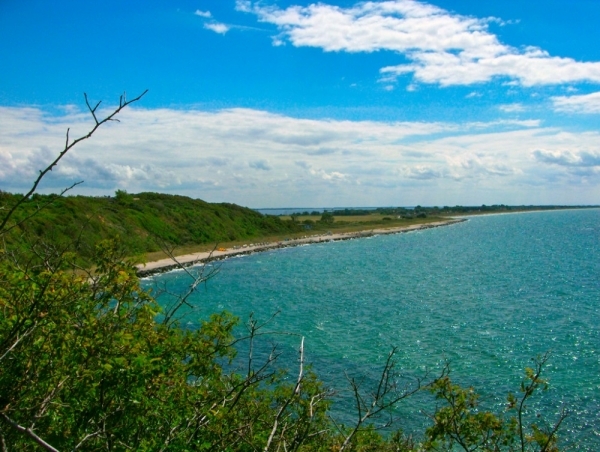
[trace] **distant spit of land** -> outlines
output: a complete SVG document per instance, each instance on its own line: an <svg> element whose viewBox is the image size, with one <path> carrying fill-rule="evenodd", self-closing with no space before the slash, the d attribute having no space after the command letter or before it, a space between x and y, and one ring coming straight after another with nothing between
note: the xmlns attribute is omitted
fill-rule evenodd
<svg viewBox="0 0 600 452"><path fill-rule="evenodd" d="M425 207L386 207L363 209L358 208L312 211L308 210L285 216L264 215L254 210L229 203L211 203L183 196L153 193L130 194L120 190L113 197L35 195L24 203L12 218L14 227L5 237L6 241L23 247L24 251L32 245L72 251L78 256L80 266L93 266L96 244L102 240L118 238L125 255L137 262L140 275L177 267L171 256L178 256L177 261L184 264L222 258L276 248L333 240L344 240L378 234L395 233L450 224L457 221L455 217L468 215L598 207L594 206L514 206L500 205ZM7 211L23 196L0 191L0 211Z"/></svg>

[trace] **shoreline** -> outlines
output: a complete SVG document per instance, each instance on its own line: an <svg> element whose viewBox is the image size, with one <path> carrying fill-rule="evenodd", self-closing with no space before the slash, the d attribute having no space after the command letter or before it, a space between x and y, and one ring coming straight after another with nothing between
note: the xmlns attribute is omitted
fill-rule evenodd
<svg viewBox="0 0 600 452"><path fill-rule="evenodd" d="M447 220L430 223L389 228L369 229L357 232L324 234L280 242L271 242L255 244L240 248L229 248L225 250L218 250L175 256L176 262L171 258L166 258L151 262L135 265L138 277L144 277L198 264L226 259L232 257L279 249L304 245L356 239L381 235L396 234L428 229L455 224L467 221L467 218L453 218Z"/></svg>

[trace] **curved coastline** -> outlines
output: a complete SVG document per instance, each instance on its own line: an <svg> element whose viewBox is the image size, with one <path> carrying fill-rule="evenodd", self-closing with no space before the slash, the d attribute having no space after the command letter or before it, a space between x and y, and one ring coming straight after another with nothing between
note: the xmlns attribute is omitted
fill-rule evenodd
<svg viewBox="0 0 600 452"><path fill-rule="evenodd" d="M466 218L453 218L447 220L424 224L382 229L372 229L356 232L319 235L285 241L254 244L241 248L229 248L225 250L217 250L176 256L176 261L171 258L166 258L156 261L135 265L138 276L144 277L159 273L163 273L183 267L187 267L201 263L223 260L232 257L277 249L311 244L371 237L377 235L395 234L446 226L466 221Z"/></svg>

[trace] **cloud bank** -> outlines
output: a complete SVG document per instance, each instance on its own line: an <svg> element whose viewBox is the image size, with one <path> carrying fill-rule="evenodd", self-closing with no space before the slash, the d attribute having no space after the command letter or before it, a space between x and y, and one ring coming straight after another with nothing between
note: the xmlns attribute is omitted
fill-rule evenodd
<svg viewBox="0 0 600 452"><path fill-rule="evenodd" d="M51 191L84 179L78 192L92 194L112 194L118 187L132 192L147 191L173 192L213 201L227 201L254 207L351 205L425 205L499 203L596 203L600 192L600 134L596 132L572 133L556 128L543 127L537 120L484 122L463 124L447 122L389 122L304 119L249 109L229 109L216 111L130 108L121 113L119 123L110 123L69 153L44 184L44 190ZM70 106L59 117L37 108L0 107L0 190L23 191L38 172L62 149L66 128L71 126L71 138L83 134L92 126L89 116Z"/></svg>

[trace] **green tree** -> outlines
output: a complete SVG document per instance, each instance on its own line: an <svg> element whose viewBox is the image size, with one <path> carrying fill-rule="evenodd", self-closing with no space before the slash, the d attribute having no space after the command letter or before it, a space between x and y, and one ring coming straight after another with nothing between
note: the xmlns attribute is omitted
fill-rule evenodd
<svg viewBox="0 0 600 452"><path fill-rule="evenodd" d="M480 409L479 396L473 388L464 388L454 385L447 374L432 384L430 390L443 404L431 417L434 423L427 431L428 440L425 444L426 450L453 450L460 448L466 451L519 451L532 450L548 452L557 451L557 432L566 415L564 409L556 422L550 426L541 426L536 422L529 425L525 424L526 403L537 390L547 390L547 383L541 376L543 368L548 358L547 354L534 359L534 368L525 368L525 376L521 384L519 397L509 393L506 413L497 414Z"/></svg>
<svg viewBox="0 0 600 452"><path fill-rule="evenodd" d="M333 213L325 211L325 212L322 213L320 220L320 222L327 224L333 224L335 220Z"/></svg>
<svg viewBox="0 0 600 452"><path fill-rule="evenodd" d="M118 189L120 190L116 190L115 194L115 198L116 202L122 205L127 206L131 205L133 202L133 196L132 196L126 192L128 191Z"/></svg>

